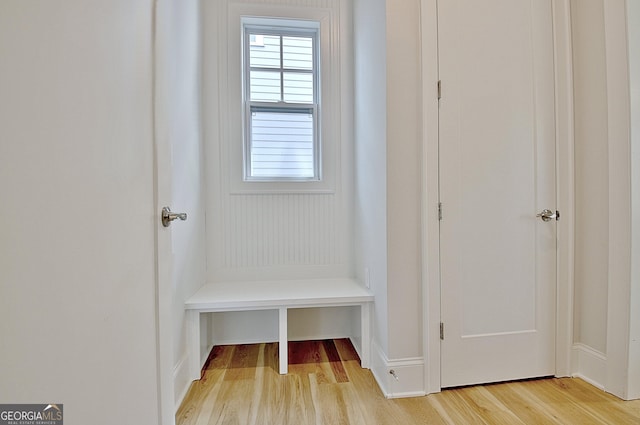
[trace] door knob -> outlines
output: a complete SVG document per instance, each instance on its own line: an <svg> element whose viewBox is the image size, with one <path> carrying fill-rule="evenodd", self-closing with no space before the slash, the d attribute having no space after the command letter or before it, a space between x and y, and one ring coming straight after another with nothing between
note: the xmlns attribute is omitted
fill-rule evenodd
<svg viewBox="0 0 640 425"><path fill-rule="evenodd" d="M538 217L542 219L542 220L546 222L550 221L554 219L558 220L559 219L559 215L558 211L554 212L548 209L544 209L542 212L537 214L536 217Z"/></svg>
<svg viewBox="0 0 640 425"><path fill-rule="evenodd" d="M177 213L171 212L170 208L168 207L164 207L163 206L161 218L162 216L162 223L164 227L169 227L172 221L179 219L183 221L187 220L187 214L185 213Z"/></svg>

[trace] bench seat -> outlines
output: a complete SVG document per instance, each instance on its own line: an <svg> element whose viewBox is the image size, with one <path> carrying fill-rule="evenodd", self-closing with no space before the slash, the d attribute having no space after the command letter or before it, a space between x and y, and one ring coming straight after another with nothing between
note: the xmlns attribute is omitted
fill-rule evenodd
<svg viewBox="0 0 640 425"><path fill-rule="evenodd" d="M187 317L187 338L190 349L189 368L192 379L200 379L200 372L203 362L200 356L200 313L239 311L272 310L279 310L279 372L286 375L288 369L287 348L287 309L292 308L296 309L307 308L349 306L360 306L361 314L361 331L362 345L360 354L362 367L369 368L371 330L370 307L374 297L370 290L361 285L354 279L339 278L333 279L282 280L276 281L234 282L209 283L205 285L185 302Z"/></svg>

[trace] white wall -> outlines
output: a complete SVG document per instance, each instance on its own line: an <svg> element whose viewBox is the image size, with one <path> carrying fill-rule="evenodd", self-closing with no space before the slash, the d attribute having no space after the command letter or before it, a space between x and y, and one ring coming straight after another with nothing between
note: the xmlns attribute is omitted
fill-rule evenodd
<svg viewBox="0 0 640 425"><path fill-rule="evenodd" d="M186 222L175 221L170 228L172 248L172 345L174 393L177 408L190 384L187 368L187 354L184 301L206 282L206 266L205 207L203 177L203 153L201 136L200 95L201 46L200 7L199 0L163 0L158 3L157 24L157 91L156 96L158 108L157 123L157 137L171 147L171 175L169 179L171 186L171 209L177 212L185 212L189 215Z"/></svg>
<svg viewBox="0 0 640 425"><path fill-rule="evenodd" d="M421 144L422 112L420 54L420 9L418 0L387 1L387 32L387 183L388 292L389 314L389 357L394 359L422 357L421 262L421 221L420 217L421 195Z"/></svg>
<svg viewBox="0 0 640 425"><path fill-rule="evenodd" d="M606 353L608 257L604 254L608 252L608 154L607 91L604 30L603 0L572 0L572 11L574 88L575 152L575 317L574 340L602 354Z"/></svg>
<svg viewBox="0 0 640 425"><path fill-rule="evenodd" d="M356 268L358 276L363 282L367 282L375 295L374 318L374 342L384 353L388 352L387 297L387 183L386 141L387 123L386 9L386 2L382 0L354 0L354 47L355 131L355 214Z"/></svg>
<svg viewBox="0 0 640 425"><path fill-rule="evenodd" d="M115 415L129 423L157 425L159 412L157 382L154 237L156 231L153 170L152 83L152 42L153 2L149 0L115 0L107 2L88 2L84 0L39 1L3 0L0 4L0 176L1 211L0 262L0 403L64 403L66 424L113 424Z"/></svg>
<svg viewBox="0 0 640 425"><path fill-rule="evenodd" d="M358 256L357 270L362 279L369 282L376 296L374 315L373 371L386 394L392 396L416 394L424 391L422 342L421 267L421 142L420 12L418 0L382 2L358 1L354 3L355 62L356 170L356 243ZM392 366L400 380L391 379L388 371Z"/></svg>
<svg viewBox="0 0 640 425"><path fill-rule="evenodd" d="M638 201L635 143L637 88L637 38L638 8L625 0L572 1L574 59L576 183L576 255L575 342L572 368L574 373L622 398L640 397L638 334L640 323L637 301L633 299L637 291L637 231L633 215Z"/></svg>
<svg viewBox="0 0 640 425"><path fill-rule="evenodd" d="M640 398L640 2L633 0L627 0L627 21L629 52L629 59L631 126L631 164L632 176L631 180L632 190L632 240L631 265L632 269L630 297L631 302L630 309L629 385L628 398Z"/></svg>

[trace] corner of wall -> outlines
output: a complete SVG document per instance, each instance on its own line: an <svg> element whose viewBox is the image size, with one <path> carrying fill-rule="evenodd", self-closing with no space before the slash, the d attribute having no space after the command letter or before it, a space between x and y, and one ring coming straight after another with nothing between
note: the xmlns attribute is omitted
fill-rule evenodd
<svg viewBox="0 0 640 425"><path fill-rule="evenodd" d="M382 392L387 399L404 398L425 396L424 368L425 366L423 358L416 358L396 359L390 360L374 340L372 354L372 366L371 370Z"/></svg>
<svg viewBox="0 0 640 425"><path fill-rule="evenodd" d="M607 373L607 357L602 353L584 344L579 343L575 343L572 348L571 364L572 368L571 376L581 379L604 391Z"/></svg>
<svg viewBox="0 0 640 425"><path fill-rule="evenodd" d="M627 22L628 36L630 88L631 102L631 132L632 206L632 259L637 258L640 251L640 2L633 0L627 0ZM629 359L636 359L640 359L640 262L632 260L632 272L630 294L631 305L630 316L630 336ZM640 398L640 360L630 360L629 365L629 385L628 396L633 399Z"/></svg>

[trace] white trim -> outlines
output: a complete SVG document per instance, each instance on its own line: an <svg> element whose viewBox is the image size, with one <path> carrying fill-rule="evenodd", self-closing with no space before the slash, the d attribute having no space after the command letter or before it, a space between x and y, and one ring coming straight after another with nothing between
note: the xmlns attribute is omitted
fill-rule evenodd
<svg viewBox="0 0 640 425"><path fill-rule="evenodd" d="M628 52L626 9L626 1L605 1L604 8L608 109L609 206L608 299L607 330L607 367L605 385L606 390L623 399L627 398L629 387L630 300L631 278L631 187L630 114Z"/></svg>
<svg viewBox="0 0 640 425"><path fill-rule="evenodd" d="M174 393L176 396L174 408L174 414L177 412L189 389L192 381L188 380L188 370L187 353L185 352L174 367L173 375L174 389ZM179 384L184 381L183 385Z"/></svg>
<svg viewBox="0 0 640 425"><path fill-rule="evenodd" d="M347 338L350 339L359 356L361 353L358 347L355 343L351 335L340 334L336 333L326 334L308 334L291 336L287 337L289 342L296 341L315 341L335 339L343 339ZM216 340L216 346L233 345L240 345L257 344L278 342L277 336L271 336L266 338L257 337L247 338L232 338Z"/></svg>
<svg viewBox="0 0 640 425"><path fill-rule="evenodd" d="M422 181L422 260L423 316L424 325L423 350L427 359L424 370L425 393L438 393L441 387L440 374L440 349L439 328L441 308L440 301L440 270L438 209L439 195L439 151L438 144L439 130L437 90L438 73L437 18L437 0L422 0L421 4L422 76L422 106L423 110L422 131L423 136Z"/></svg>
<svg viewBox="0 0 640 425"><path fill-rule="evenodd" d="M632 244L631 259L638 259L640 252L640 223L638 219L640 211L640 66L640 2L633 0L627 0L627 15L630 99L631 107L630 114L631 118L632 184ZM630 295L631 304L630 309L630 341L629 358L637 361L629 361L629 382L628 386L629 390L628 397L632 399L640 398L640 356L640 261L632 261L632 269Z"/></svg>
<svg viewBox="0 0 640 425"><path fill-rule="evenodd" d="M389 393L389 389L387 377L388 369L388 360L384 352L380 347L376 341L372 341L372 358L371 371L381 391L386 398Z"/></svg>
<svg viewBox="0 0 640 425"><path fill-rule="evenodd" d="M374 358L372 362L373 366L371 370L385 398L389 399L415 397L425 396L423 375L425 366L424 358L420 357L389 360L381 348L374 341L373 346Z"/></svg>
<svg viewBox="0 0 640 425"><path fill-rule="evenodd" d="M243 126L244 130L243 139L244 148L243 163L243 177L245 182L261 182L265 183L292 182L304 183L322 180L321 146L322 140L319 125L322 121L319 112L322 102L320 95L320 85L319 81L322 77L321 73L320 22L308 20L299 20L271 18L241 17L241 21L243 36L242 44L243 56L242 76L243 86ZM252 111L257 109L266 112L281 112L297 113L304 111L312 114L313 136L312 148L313 152L313 177L292 177L281 175L265 177L252 175L253 163L253 135L252 131L253 125ZM253 31L280 37L280 67L267 70L279 73L281 79L280 100L278 103L251 100L251 78L250 49L252 44L249 36ZM312 70L301 70L288 68L284 65L283 36L305 37L312 39ZM285 87L283 76L292 72L300 73L312 76L312 103L285 102ZM265 71L264 67L258 70Z"/></svg>
<svg viewBox="0 0 640 425"><path fill-rule="evenodd" d="M174 383L172 374L173 360L173 321L172 304L173 290L172 273L171 232L160 224L160 213L162 207L170 204L172 197L172 171L170 136L166 121L169 103L167 89L168 70L165 65L169 62L167 48L170 35L169 5L166 1L156 0L154 6L153 58L153 96L152 100L153 114L154 170L154 191L155 259L156 273L155 304L156 308L155 327L157 340L156 345L159 415L159 425L173 425L175 421L174 402Z"/></svg>
<svg viewBox="0 0 640 425"><path fill-rule="evenodd" d="M423 122L423 226L422 245L423 259L424 350L428 360L425 365L425 391L429 393L440 392L440 351L439 328L441 307L440 292L439 224L437 214L439 194L438 177L439 173L438 148L438 112L436 90L438 77L437 14L437 0L421 0L421 10ZM573 111L570 0L552 0L554 20L553 24L554 38L556 98L557 202L562 216L558 228L556 348L556 376L567 376L571 370L571 349L573 329L573 269L574 265L573 242L574 227L573 162Z"/></svg>
<svg viewBox="0 0 640 425"><path fill-rule="evenodd" d="M575 343L572 348L572 363L574 371L570 376L579 378L600 389L604 389L604 383L606 379L607 358L604 354L586 345L579 343Z"/></svg>
<svg viewBox="0 0 640 425"><path fill-rule="evenodd" d="M395 370L396 380L391 374L389 377L391 391L386 396L388 399L414 397L418 397L426 395L423 377L425 364L424 358L415 358L395 359L387 361L387 367L391 370Z"/></svg>
<svg viewBox="0 0 640 425"><path fill-rule="evenodd" d="M571 376L571 357L573 338L574 315L573 311L574 277L575 205L574 188L574 127L573 88L573 62L570 0L553 0L553 12L556 109L556 147L557 207L561 214L557 229L557 276L556 335L556 376Z"/></svg>

